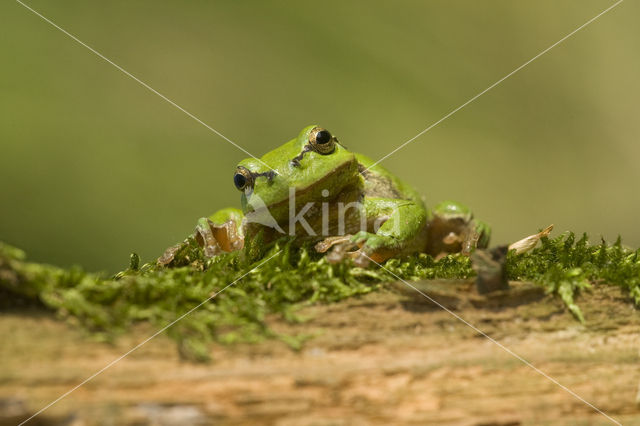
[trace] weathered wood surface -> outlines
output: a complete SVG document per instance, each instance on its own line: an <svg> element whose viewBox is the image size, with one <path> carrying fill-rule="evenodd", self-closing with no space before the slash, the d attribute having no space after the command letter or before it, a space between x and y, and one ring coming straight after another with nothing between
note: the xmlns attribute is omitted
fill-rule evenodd
<svg viewBox="0 0 640 426"><path fill-rule="evenodd" d="M611 424L603 416L414 291L405 292L399 284L400 293L383 292L331 305L308 307L300 313L312 318L304 324L292 325L273 320L277 330L315 335L299 353L277 342L213 348L214 362L205 365L180 362L174 343L164 336L159 336L33 420L33 425L197 425L201 424L332 425L406 424L523 425ZM451 286L430 282L416 286L623 424L640 424L640 406L636 401L640 379L640 314L616 288L601 288L578 300L587 321L583 326L572 318L558 300L545 296L527 285L517 284L513 293L486 297L474 295L463 281ZM42 312L24 309L0 314L0 425L13 425L85 379L154 331L141 326L112 345L90 341L78 328L69 326Z"/></svg>

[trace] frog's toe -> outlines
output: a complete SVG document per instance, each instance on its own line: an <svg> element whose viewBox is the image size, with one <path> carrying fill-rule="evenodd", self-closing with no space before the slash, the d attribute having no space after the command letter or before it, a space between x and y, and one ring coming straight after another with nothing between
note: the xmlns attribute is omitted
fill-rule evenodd
<svg viewBox="0 0 640 426"><path fill-rule="evenodd" d="M351 241L352 239L352 235L344 235L338 236L328 237L321 241L315 244L314 248L315 248L316 252L321 253L326 253L328 250L337 246L342 246L347 244L353 246L355 243Z"/></svg>

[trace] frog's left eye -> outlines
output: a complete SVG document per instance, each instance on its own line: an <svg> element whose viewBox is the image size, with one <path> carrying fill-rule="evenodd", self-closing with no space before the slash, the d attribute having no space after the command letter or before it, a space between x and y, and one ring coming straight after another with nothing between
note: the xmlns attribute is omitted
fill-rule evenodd
<svg viewBox="0 0 640 426"><path fill-rule="evenodd" d="M243 167L238 167L234 176L234 184L238 190L242 191L253 186L253 176L249 170Z"/></svg>
<svg viewBox="0 0 640 426"><path fill-rule="evenodd" d="M318 127L316 127L310 132L309 137L309 142L312 148L316 151L322 154L328 154L334 151L336 139L328 130Z"/></svg>

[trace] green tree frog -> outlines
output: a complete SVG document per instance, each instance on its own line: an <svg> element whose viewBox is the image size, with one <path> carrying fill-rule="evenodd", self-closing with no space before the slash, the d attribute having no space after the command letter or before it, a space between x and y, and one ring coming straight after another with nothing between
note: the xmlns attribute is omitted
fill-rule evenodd
<svg viewBox="0 0 640 426"><path fill-rule="evenodd" d="M370 260L381 262L389 258L415 253L427 253L437 257L456 252L470 253L475 247L487 247L491 230L485 223L474 219L470 210L458 203L446 201L428 210L421 197L415 189L366 156L349 151L331 132L317 125L304 127L297 137L261 157L245 159L237 165L232 184L241 192L241 209L231 208L224 209L198 221L195 236L207 256L212 257L221 253L245 249L258 256L265 246L285 235L291 235L297 243L314 243L315 251L327 254L330 261L337 261L350 256L358 266L366 266ZM167 265L172 259L172 248L158 261Z"/></svg>

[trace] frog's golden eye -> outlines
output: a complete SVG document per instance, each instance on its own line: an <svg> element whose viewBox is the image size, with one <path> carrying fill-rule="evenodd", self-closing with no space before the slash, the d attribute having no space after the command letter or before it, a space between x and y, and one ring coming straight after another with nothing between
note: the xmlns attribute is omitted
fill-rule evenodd
<svg viewBox="0 0 640 426"><path fill-rule="evenodd" d="M238 167L234 176L234 183L237 189L243 191L248 188L252 187L254 179L252 174L249 170L244 167Z"/></svg>
<svg viewBox="0 0 640 426"><path fill-rule="evenodd" d="M336 139L328 130L319 127L315 127L309 134L309 142L313 150L314 150L322 154L328 154L334 151Z"/></svg>

